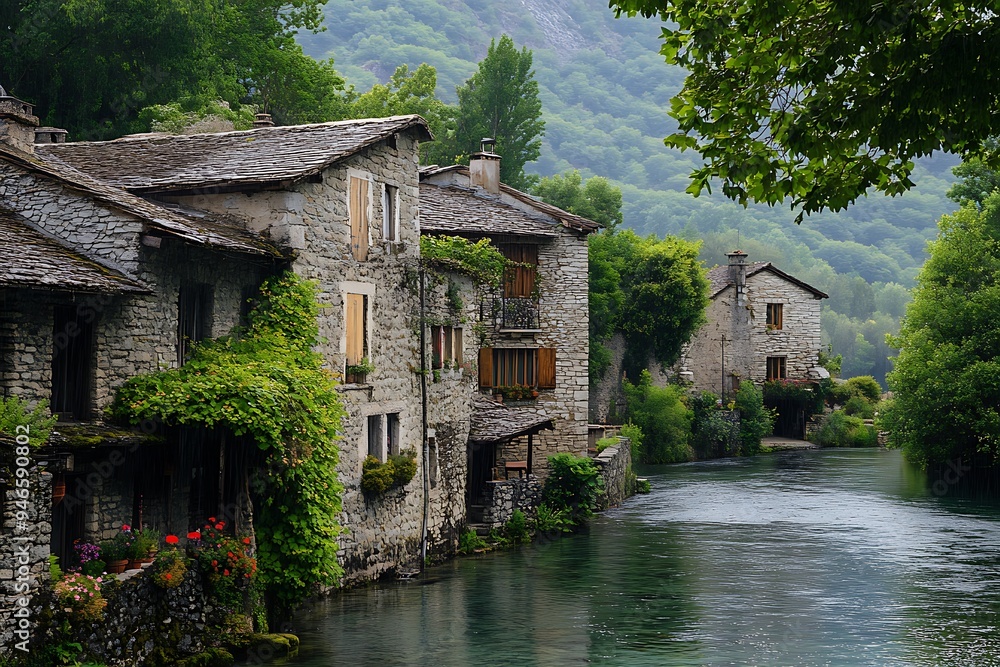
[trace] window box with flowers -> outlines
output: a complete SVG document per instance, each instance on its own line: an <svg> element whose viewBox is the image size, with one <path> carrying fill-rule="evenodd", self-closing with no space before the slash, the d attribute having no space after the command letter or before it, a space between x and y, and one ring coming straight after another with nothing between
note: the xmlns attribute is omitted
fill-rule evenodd
<svg viewBox="0 0 1000 667"><path fill-rule="evenodd" d="M364 384L367 380L367 375L375 371L375 367L368 357L364 357L356 364L346 364L345 382L349 384Z"/></svg>
<svg viewBox="0 0 1000 667"><path fill-rule="evenodd" d="M539 391L533 387L522 385L506 385L493 388L495 393L503 397L504 401L526 401L533 400L539 396Z"/></svg>

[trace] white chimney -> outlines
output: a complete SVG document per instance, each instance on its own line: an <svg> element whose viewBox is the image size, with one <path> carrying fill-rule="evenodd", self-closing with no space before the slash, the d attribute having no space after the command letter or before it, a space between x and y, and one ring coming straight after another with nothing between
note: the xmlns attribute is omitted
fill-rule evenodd
<svg viewBox="0 0 1000 667"><path fill-rule="evenodd" d="M495 140L491 138L483 138L481 144L481 151L470 156L470 180L472 185L483 189L492 194L500 194L500 165L501 157L493 152Z"/></svg>
<svg viewBox="0 0 1000 667"><path fill-rule="evenodd" d="M33 115L33 106L10 95L0 86L0 141L26 153L34 153L35 129L39 124L38 118Z"/></svg>

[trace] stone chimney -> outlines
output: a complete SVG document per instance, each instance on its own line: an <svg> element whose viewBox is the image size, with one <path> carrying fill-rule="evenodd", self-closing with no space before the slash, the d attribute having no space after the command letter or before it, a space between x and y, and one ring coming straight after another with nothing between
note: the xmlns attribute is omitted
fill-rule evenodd
<svg viewBox="0 0 1000 667"><path fill-rule="evenodd" d="M270 114L266 113L255 113L255 119L253 124L254 128L269 127L273 127L274 123Z"/></svg>
<svg viewBox="0 0 1000 667"><path fill-rule="evenodd" d="M34 153L35 128L40 124L38 118L33 115L33 106L10 95L0 86L0 141L26 153Z"/></svg>
<svg viewBox="0 0 1000 667"><path fill-rule="evenodd" d="M735 250L727 255L729 262L729 280L735 286L737 294L737 305L744 305L745 299L746 271L746 262L747 254L740 250Z"/></svg>
<svg viewBox="0 0 1000 667"><path fill-rule="evenodd" d="M481 188L492 194L500 194L500 165L501 157L493 152L495 140L491 138L483 138L481 144L481 151L471 155L469 167L471 184L475 187Z"/></svg>
<svg viewBox="0 0 1000 667"><path fill-rule="evenodd" d="M39 127L34 129L34 144L46 144L65 143L67 138L68 132L64 129L52 127Z"/></svg>

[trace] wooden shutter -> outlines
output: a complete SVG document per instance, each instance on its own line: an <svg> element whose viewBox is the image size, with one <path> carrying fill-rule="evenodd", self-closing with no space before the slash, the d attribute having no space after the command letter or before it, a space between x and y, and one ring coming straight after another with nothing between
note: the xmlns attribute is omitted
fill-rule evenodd
<svg viewBox="0 0 1000 667"><path fill-rule="evenodd" d="M479 386L485 388L489 388L493 386L493 348L481 348L479 351Z"/></svg>
<svg viewBox="0 0 1000 667"><path fill-rule="evenodd" d="M540 348L538 351L538 387L541 389L556 389L556 350L553 348Z"/></svg>
<svg viewBox="0 0 1000 667"><path fill-rule="evenodd" d="M351 248L352 254L356 260L363 261L367 260L369 227L368 212L368 192L369 182L365 179L352 176L350 180L349 203L349 213L351 228Z"/></svg>
<svg viewBox="0 0 1000 667"><path fill-rule="evenodd" d="M357 365L364 356L364 295L356 294L347 294L347 317L346 328L347 350L347 365Z"/></svg>
<svg viewBox="0 0 1000 667"><path fill-rule="evenodd" d="M536 278L538 257L538 246L533 244L510 244L502 246L502 251L506 258L510 261L528 265L511 267L507 270L505 278L504 296L508 298L530 298L533 292Z"/></svg>

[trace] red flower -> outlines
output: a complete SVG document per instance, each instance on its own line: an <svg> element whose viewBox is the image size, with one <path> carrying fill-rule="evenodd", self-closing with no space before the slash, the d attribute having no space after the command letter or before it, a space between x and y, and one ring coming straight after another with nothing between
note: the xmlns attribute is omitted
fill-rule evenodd
<svg viewBox="0 0 1000 667"><path fill-rule="evenodd" d="M249 537L245 537L242 541L244 545L250 545L251 541Z"/></svg>
<svg viewBox="0 0 1000 667"><path fill-rule="evenodd" d="M173 579L172 578L172 574L168 572L164 574L164 578L167 580Z"/></svg>
<svg viewBox="0 0 1000 667"><path fill-rule="evenodd" d="M211 523L215 523L216 521L215 517L209 517L208 522Z"/></svg>
<svg viewBox="0 0 1000 667"><path fill-rule="evenodd" d="M224 569L223 573L224 575L225 576L229 576L229 571L228 569Z"/></svg>
<svg viewBox="0 0 1000 667"><path fill-rule="evenodd" d="M172 535L167 535L165 538L165 542L172 545L176 544L179 542L179 538L175 535L170 534Z"/></svg>
<svg viewBox="0 0 1000 667"><path fill-rule="evenodd" d="M122 527L122 531L130 531L131 529L130 525L126 524L123 524Z"/></svg>
<svg viewBox="0 0 1000 667"><path fill-rule="evenodd" d="M215 524L215 528L218 530L222 530L224 527L224 523L222 522Z"/></svg>
<svg viewBox="0 0 1000 667"><path fill-rule="evenodd" d="M187 534L187 538L191 540L199 540L201 539L201 535L200 531L194 531Z"/></svg>
<svg viewBox="0 0 1000 667"><path fill-rule="evenodd" d="M212 564L213 568L214 567L218 565L218 561L214 559L213 559L211 564Z"/></svg>

